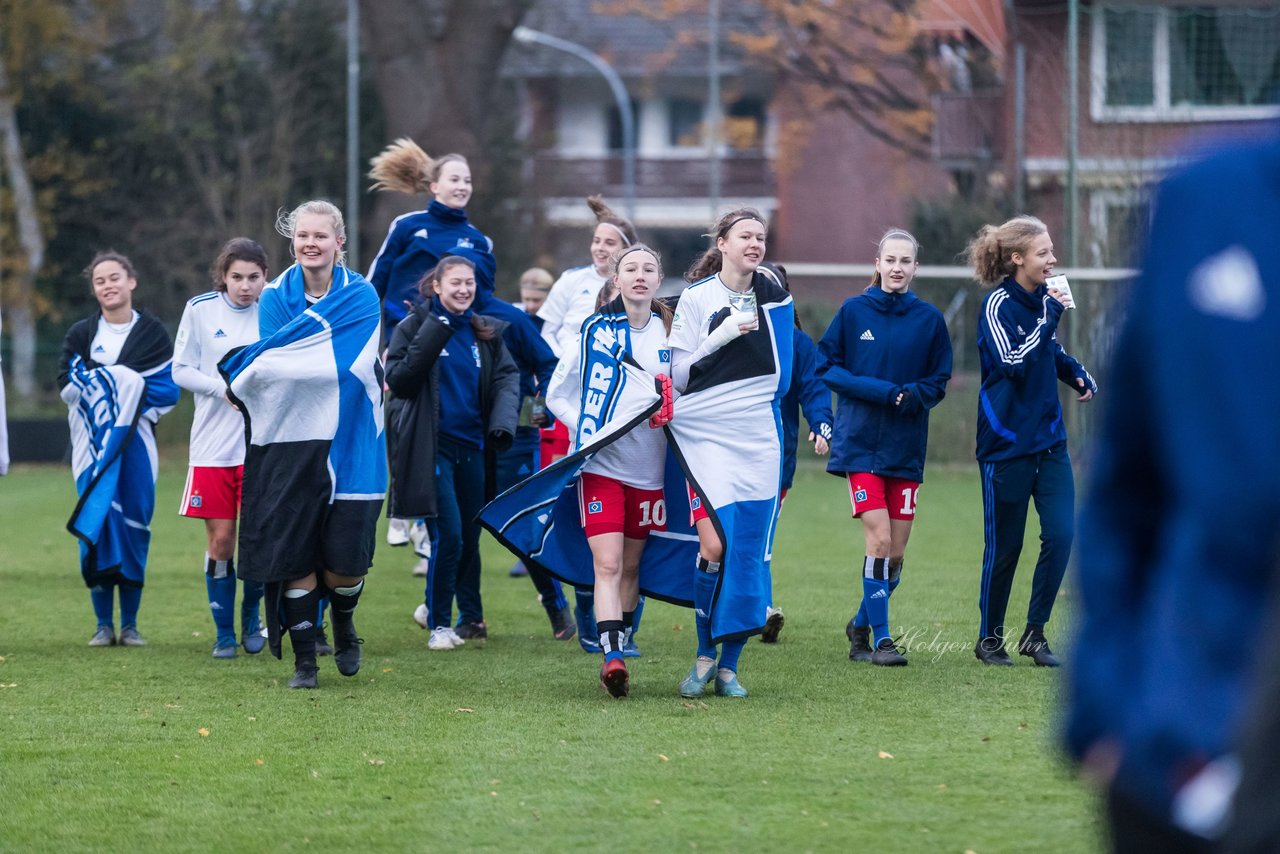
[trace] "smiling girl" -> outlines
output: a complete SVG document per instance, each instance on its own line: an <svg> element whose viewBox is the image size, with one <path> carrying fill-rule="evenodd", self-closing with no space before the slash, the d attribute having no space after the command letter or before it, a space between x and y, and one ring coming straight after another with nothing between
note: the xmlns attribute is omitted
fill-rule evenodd
<svg viewBox="0 0 1280 854"><path fill-rule="evenodd" d="M974 655L986 665L1012 665L1005 647L1005 612L1023 541L1028 502L1034 499L1041 526L1041 548L1034 574L1026 628L1018 644L1018 653L1032 658L1038 667L1059 665L1043 634L1065 572L1072 545L1075 507L1074 481L1056 382L1066 383L1083 403L1095 395L1098 385L1080 363L1065 352L1055 337L1067 295L1045 285L1056 263L1052 240L1043 221L1022 215L997 226L985 225L966 249L977 282L993 289L981 303L977 339L981 368L977 431L977 452L983 491L985 545L980 590L980 630Z"/></svg>
<svg viewBox="0 0 1280 854"><path fill-rule="evenodd" d="M241 499L245 449L245 427L242 415L233 407L216 365L232 349L258 340L258 300L266 280L268 265L265 250L254 240L237 237L224 245L212 268L214 290L191 299L186 306L176 335L173 372L175 383L195 395L195 412L190 436L189 471L179 515L205 520L207 547L204 562L208 599L216 630L213 658L233 658L236 654L235 618L236 576L233 558ZM263 585L246 579L242 604L240 642L251 655L261 652L265 644L258 615Z"/></svg>

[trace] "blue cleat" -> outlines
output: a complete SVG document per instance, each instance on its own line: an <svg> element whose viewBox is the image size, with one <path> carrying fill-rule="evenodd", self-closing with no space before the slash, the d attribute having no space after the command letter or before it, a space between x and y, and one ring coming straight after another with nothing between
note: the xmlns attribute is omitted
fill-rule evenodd
<svg viewBox="0 0 1280 854"><path fill-rule="evenodd" d="M580 645L585 652L592 654L602 654L602 649L598 641L599 633L598 628L592 612L582 610L575 606L574 614L577 625L577 632Z"/></svg>
<svg viewBox="0 0 1280 854"><path fill-rule="evenodd" d="M723 669L716 672L715 683L715 693L719 696L742 698L746 698L748 694L747 690L739 683L736 672Z"/></svg>
<svg viewBox="0 0 1280 854"><path fill-rule="evenodd" d="M267 638L263 635L260 619L255 615L242 626L241 642L246 653L253 655L259 654L265 647Z"/></svg>
<svg viewBox="0 0 1280 854"><path fill-rule="evenodd" d="M212 657L216 659L228 659L235 658L237 654L237 643L233 636L228 638L218 638L212 650Z"/></svg>
<svg viewBox="0 0 1280 854"><path fill-rule="evenodd" d="M692 668L679 685L679 693L681 697L692 699L701 698L705 693L705 688L715 672L714 663L705 677L698 677L698 666L696 661Z"/></svg>

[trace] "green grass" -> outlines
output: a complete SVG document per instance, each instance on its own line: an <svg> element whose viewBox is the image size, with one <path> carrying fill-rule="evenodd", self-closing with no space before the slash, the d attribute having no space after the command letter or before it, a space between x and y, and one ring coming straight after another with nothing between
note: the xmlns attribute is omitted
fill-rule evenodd
<svg viewBox="0 0 1280 854"><path fill-rule="evenodd" d="M775 598L788 614L780 645L750 643L740 671L750 699L683 702L674 691L694 655L691 611L650 603L638 639L645 656L632 663L632 698L611 702L597 686L598 659L553 638L528 581L506 577L511 557L486 539L484 593L491 640L436 654L409 616L422 594L406 550L381 547L356 621L366 641L364 669L347 680L322 660L320 691L285 690L291 666L263 655L220 662L209 657L212 636L201 573L202 525L175 516L184 470L167 463L160 485L148 581L139 623L148 647L89 649L94 620L64 523L75 495L69 471L19 466L0 485L0 849L9 850L629 850L751 850L1088 851L1101 847L1094 798L1057 758L1052 739L1062 699L1058 674L1019 661L1013 669L986 669L973 659L982 520L976 472L931 470L892 619L916 640L909 668L885 670L849 663L843 629L851 610L862 546L842 484L806 462L786 505L775 555ZM1035 534L1033 526L1009 611L1015 624L1026 605ZM1065 589L1052 635L1063 648L1071 598Z"/></svg>

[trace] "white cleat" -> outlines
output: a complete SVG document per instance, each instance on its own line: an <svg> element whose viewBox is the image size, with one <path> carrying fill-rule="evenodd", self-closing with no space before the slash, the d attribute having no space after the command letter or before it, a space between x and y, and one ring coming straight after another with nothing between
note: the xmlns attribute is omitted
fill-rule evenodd
<svg viewBox="0 0 1280 854"><path fill-rule="evenodd" d="M409 520L396 518L392 518L389 523L387 533L387 541L388 545L395 547L407 545L410 541L409 530Z"/></svg>
<svg viewBox="0 0 1280 854"><path fill-rule="evenodd" d="M434 651L453 650L455 646L450 630L446 627L438 627L432 630L428 643L428 649Z"/></svg>
<svg viewBox="0 0 1280 854"><path fill-rule="evenodd" d="M416 562L412 569L412 576L425 577L428 575L429 563L429 559L424 557Z"/></svg>
<svg viewBox="0 0 1280 854"><path fill-rule="evenodd" d="M409 527L407 535L415 553L424 560L431 558L431 542L427 526L423 521L417 520Z"/></svg>

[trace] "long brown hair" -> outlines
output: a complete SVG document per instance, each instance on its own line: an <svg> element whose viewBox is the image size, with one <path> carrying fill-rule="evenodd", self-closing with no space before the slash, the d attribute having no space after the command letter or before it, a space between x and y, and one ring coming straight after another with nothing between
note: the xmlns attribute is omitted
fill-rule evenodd
<svg viewBox="0 0 1280 854"><path fill-rule="evenodd" d="M230 240L223 246L212 266L210 272L215 291L225 292L227 288L225 277L231 265L238 260L248 262L260 267L265 278L268 273L268 258L265 250L258 242L246 237L238 237Z"/></svg>
<svg viewBox="0 0 1280 854"><path fill-rule="evenodd" d="M475 272L475 262L462 256L450 255L441 259L437 265L425 273L419 281L417 288L424 301L430 302L435 295L433 284L438 282L448 269L455 266L464 266ZM493 339L498 330L485 318L473 311L471 319L471 327L478 340L487 341Z"/></svg>
<svg viewBox="0 0 1280 854"><path fill-rule="evenodd" d="M660 253L643 243L637 243L618 251L610 258L610 280L603 285L597 297L597 312L609 307L614 314L625 310L620 291L611 298L605 298L606 288L611 287L621 262L625 256L638 251L643 251L653 256L657 264L659 283L664 275ZM660 316L666 330L669 335L674 316L672 308L655 296L650 303L650 310Z"/></svg>
<svg viewBox="0 0 1280 854"><path fill-rule="evenodd" d="M597 224L607 224L617 229L623 238L624 245L628 247L638 244L638 238L634 225L627 219L616 214L604 201L601 195L593 195L585 199L596 218Z"/></svg>
<svg viewBox="0 0 1280 854"><path fill-rule="evenodd" d="M759 211L750 207L742 207L727 212L719 218L709 234L705 235L713 240L711 246L694 263L685 274L685 280L691 283L699 281L721 270L723 262L722 254L716 245L717 239L726 238L732 226L743 220L755 220L767 226L767 221Z"/></svg>

